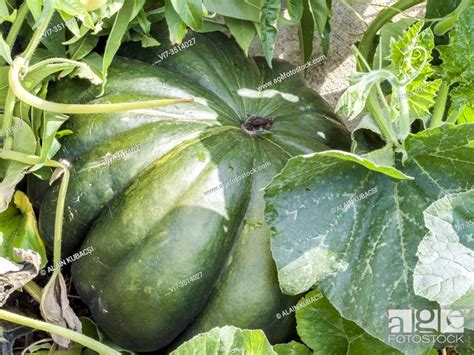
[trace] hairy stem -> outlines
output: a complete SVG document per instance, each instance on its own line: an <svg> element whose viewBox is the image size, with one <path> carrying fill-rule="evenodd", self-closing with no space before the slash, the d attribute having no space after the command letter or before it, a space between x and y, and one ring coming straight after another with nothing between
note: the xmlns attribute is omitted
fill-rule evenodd
<svg viewBox="0 0 474 355"><path fill-rule="evenodd" d="M376 92L372 91L369 95L366 102L366 108L370 111L375 122L380 130L382 134L382 138L388 143L392 143L397 146L400 145L393 131L391 124L388 123L386 117L381 110L379 103L377 99Z"/></svg>
<svg viewBox="0 0 474 355"><path fill-rule="evenodd" d="M430 128L434 128L441 125L445 110L447 100L449 91L449 86L447 82L443 80L440 86L437 97L434 107L433 111L433 115L430 122Z"/></svg>
<svg viewBox="0 0 474 355"><path fill-rule="evenodd" d="M407 92L407 88L404 84L397 87L397 95L399 100L400 106L400 115L398 119L399 129L399 139L404 140L410 132L410 124L411 126L410 119L409 110L410 110Z"/></svg>
<svg viewBox="0 0 474 355"><path fill-rule="evenodd" d="M370 62L374 56L376 45L376 39L377 33L383 25L400 12L408 9L423 2L425 0L399 0L398 2L386 9L380 12L365 33L359 45L360 57L363 57L358 60L358 69L364 71L370 71L367 67L367 61ZM381 111L378 103L375 94L371 94L368 98L367 103L367 108L372 114L382 132L387 138L398 146L400 146L398 139L393 137L394 135L393 128L391 122L388 122Z"/></svg>
<svg viewBox="0 0 474 355"><path fill-rule="evenodd" d="M10 48L13 47L19 32L29 11L26 0L20 7L15 20L13 23L11 28L5 41L7 41L6 42Z"/></svg>
<svg viewBox="0 0 474 355"><path fill-rule="evenodd" d="M13 116L15 104L15 96L12 90L8 88L8 90L5 102L2 129L4 131L8 130L13 124ZM13 145L13 139L11 135L5 137L3 144L3 150L10 150Z"/></svg>
<svg viewBox="0 0 474 355"><path fill-rule="evenodd" d="M41 61L30 66L28 66L28 73L32 72L35 70L40 69L45 66L49 65L60 64L68 64L79 67L89 67L86 63L73 60L65 58L53 57L54 58L49 58Z"/></svg>
<svg viewBox="0 0 474 355"><path fill-rule="evenodd" d="M54 13L54 8L50 8L52 9L48 12L43 20L40 24L36 29L31 40L22 55L26 62L28 62L31 58L33 54L40 42L43 33L46 29L49 24Z"/></svg>
<svg viewBox="0 0 474 355"><path fill-rule="evenodd" d="M55 325L16 314L16 313L0 310L0 319L32 328L55 334L64 337L82 345L101 354L114 355L121 355L121 353L91 338L77 332Z"/></svg>
<svg viewBox="0 0 474 355"><path fill-rule="evenodd" d="M64 164L59 163L58 167L62 169L63 173L59 191L57 204L56 209L55 221L54 232L54 252L53 257L54 265L59 265L61 257L61 250L62 236L63 222L64 208L67 190L69 182L70 177L70 173L68 167ZM60 272L60 268L55 268L53 274L52 278Z"/></svg>
<svg viewBox="0 0 474 355"><path fill-rule="evenodd" d="M392 143L399 147L399 143L393 130L392 124L389 118L384 115L377 99L377 93L378 93L385 109L389 112L389 106L384 96L379 84L375 84L376 92L372 91L369 95L366 102L366 107L372 114L373 118L382 134L382 138L387 142ZM365 69L365 71L371 71L370 66L357 47L356 48L353 44L352 49L357 59L358 66L361 70ZM397 83L397 78L391 72L387 71L387 79L393 84Z"/></svg>
<svg viewBox="0 0 474 355"><path fill-rule="evenodd" d="M45 166L57 168L61 169L63 173L62 179L58 196L58 200L56 210L54 233L54 240L53 259L54 265L59 264L61 256L61 245L64 209L66 196L70 175L68 167L63 163L52 160L44 162ZM0 149L0 158L12 160L31 165L35 165L40 161L40 157L33 155L29 155L17 152ZM53 277L57 275L60 271L59 267L54 269Z"/></svg>
<svg viewBox="0 0 474 355"><path fill-rule="evenodd" d="M2 148L4 149L0 149L0 157L1 159L17 161L28 165L34 165L38 162L40 161L40 157L33 155L29 155L22 153L9 150Z"/></svg>
<svg viewBox="0 0 474 355"><path fill-rule="evenodd" d="M25 291L38 303L42 302L41 301L42 293L42 288L32 280L25 285L24 286Z"/></svg>
<svg viewBox="0 0 474 355"><path fill-rule="evenodd" d="M22 86L19 78L25 74L27 70L25 66L26 62L24 58L20 57L16 57L9 71L9 84L16 97L33 107L43 110L53 112L67 114L79 114L102 113L116 112L149 108L187 102L193 102L193 98L185 99L163 99L144 101L122 103L102 104L70 104L58 103L44 100L30 93Z"/></svg>
<svg viewBox="0 0 474 355"><path fill-rule="evenodd" d="M30 59L38 45L43 31L48 25L55 10L51 10L41 24L35 31L31 41L23 54L25 62ZM10 87L9 87L4 109L4 113L3 130L7 129L11 127L13 119L13 113L15 105L15 94L9 82ZM6 41L11 47L13 44L24 21L29 10L26 2L24 2L20 8L18 16L11 29ZM6 137L3 146L4 149L8 150L12 148L13 141L12 137ZM12 68L10 68L9 73L11 72Z"/></svg>

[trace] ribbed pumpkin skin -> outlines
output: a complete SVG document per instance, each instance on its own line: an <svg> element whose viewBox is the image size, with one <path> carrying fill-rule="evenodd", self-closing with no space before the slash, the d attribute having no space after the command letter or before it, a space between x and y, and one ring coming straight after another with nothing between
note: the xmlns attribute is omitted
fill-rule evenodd
<svg viewBox="0 0 474 355"><path fill-rule="evenodd" d="M270 231L263 221L264 200L261 190L284 165L290 156L332 148L348 148L348 135L324 101L313 91L307 88L300 73L272 86L271 98L257 97L256 87L293 67L276 61L272 71L259 61L245 57L234 43L221 34L193 35L196 44L154 66L125 58L117 59L110 70L105 95L94 101L94 90L80 90L80 86L60 85L54 90L56 99L66 101L116 102L165 97L195 97L197 102L146 110L72 117L65 126L75 133L65 138L59 157L71 162L71 181L67 197L63 243L65 257L92 245L94 252L73 263L73 281L81 297L89 306L95 320L116 343L134 351L153 351L167 346L180 335L184 339L217 326L229 324L244 328L262 328L273 342L284 341L291 326L292 317L276 318L276 314L294 304L296 299L281 294L270 250ZM40 212L40 226L43 234L51 240L58 183L47 191ZM243 123L252 115L271 118L274 124L266 134L251 135L242 128ZM270 166L225 188L206 194L205 191L268 162ZM169 43L156 49L128 50L131 55L153 63ZM104 157L137 145L141 145L122 158L104 165ZM198 273L203 277L171 291L173 286Z"/></svg>

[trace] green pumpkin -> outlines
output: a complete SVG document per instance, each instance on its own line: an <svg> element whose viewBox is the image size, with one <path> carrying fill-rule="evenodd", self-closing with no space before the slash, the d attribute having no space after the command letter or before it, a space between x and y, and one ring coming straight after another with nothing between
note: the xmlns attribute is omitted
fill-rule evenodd
<svg viewBox="0 0 474 355"><path fill-rule="evenodd" d="M232 325L243 328L262 328L272 342L284 341L292 327L292 317L276 317L297 302L294 298L281 294L270 248L270 231L264 222L264 203L262 190L292 156L333 148L346 149L349 144L348 133L322 98L306 86L301 72L273 85L267 91L258 92L258 86L294 68L285 62L275 61L271 70L262 60L245 57L239 47L224 35L216 34L189 34L185 41L195 37L194 44L152 66L143 61L155 62L166 49L174 47L161 38L162 46L153 49L127 48L127 55L141 60L120 57L110 69L105 94L96 99L97 90L79 81L61 83L52 89L52 97L63 102L123 102L170 97L195 98L195 102L144 110L106 114L72 116L65 126L75 134L65 137L57 159L65 159L70 163L71 173L64 218L63 253L65 257L90 247L94 250L73 263L72 272L74 284L81 297L90 308L94 319L113 341L131 350L142 351L157 350L217 326ZM41 192L40 229L52 245L56 198L59 186L57 182L46 191Z"/></svg>

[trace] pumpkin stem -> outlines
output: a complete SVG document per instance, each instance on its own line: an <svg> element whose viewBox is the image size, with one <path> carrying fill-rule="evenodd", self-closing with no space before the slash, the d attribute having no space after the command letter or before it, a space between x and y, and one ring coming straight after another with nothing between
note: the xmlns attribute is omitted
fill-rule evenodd
<svg viewBox="0 0 474 355"><path fill-rule="evenodd" d="M254 115L251 115L245 122L242 126L243 130L250 135L260 134L268 132L272 128L273 124L273 119L267 117L263 117Z"/></svg>

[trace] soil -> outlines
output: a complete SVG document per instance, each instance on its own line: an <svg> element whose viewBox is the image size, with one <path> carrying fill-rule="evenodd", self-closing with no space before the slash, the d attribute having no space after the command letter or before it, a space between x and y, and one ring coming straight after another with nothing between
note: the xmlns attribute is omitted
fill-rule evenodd
<svg viewBox="0 0 474 355"><path fill-rule="evenodd" d="M316 65L312 66L308 69L306 80L311 87L320 93L333 108L336 104L338 99L349 85L346 78L355 68L355 60L349 47L361 39L366 28L379 12L397 1L389 0L360 1L352 7L359 13L361 18L345 4L337 0L333 0L330 42L330 48L327 59ZM295 65L302 64L299 47L298 30L296 26L279 28L274 56L288 61ZM407 12L406 14L423 19L425 7L423 3ZM313 44L313 58L321 57L322 53L319 39L316 35ZM249 55L262 55L259 41L255 40L252 44ZM354 3L357 1L346 1Z"/></svg>

